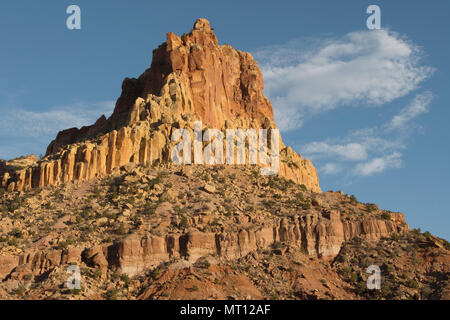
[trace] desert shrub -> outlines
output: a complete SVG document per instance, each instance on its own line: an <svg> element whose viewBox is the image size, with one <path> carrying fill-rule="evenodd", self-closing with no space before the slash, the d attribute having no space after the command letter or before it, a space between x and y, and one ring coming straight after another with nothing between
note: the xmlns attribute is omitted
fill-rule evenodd
<svg viewBox="0 0 450 320"><path fill-rule="evenodd" d="M182 216L180 220L179 225L182 228L184 228L188 227L188 220L186 216Z"/></svg>
<svg viewBox="0 0 450 320"><path fill-rule="evenodd" d="M24 286L20 286L18 287L14 290L14 293L19 296L23 296L25 294L26 288Z"/></svg>
<svg viewBox="0 0 450 320"><path fill-rule="evenodd" d="M127 274L123 274L120 276L120 280L124 282L126 284L124 285L129 285L131 281L131 280Z"/></svg>
<svg viewBox="0 0 450 320"><path fill-rule="evenodd" d="M358 282L355 289L355 293L360 296L364 296L368 294L368 291L367 284L365 283L366 282L362 280Z"/></svg>
<svg viewBox="0 0 450 320"><path fill-rule="evenodd" d="M81 289L73 288L75 289L70 289L69 292L70 294L75 295L79 295L81 293Z"/></svg>
<svg viewBox="0 0 450 320"><path fill-rule="evenodd" d="M23 200L20 196L16 195L12 200L10 200L7 206L9 211L12 212L18 209L24 204Z"/></svg>
<svg viewBox="0 0 450 320"><path fill-rule="evenodd" d="M295 196L297 200L300 200L298 201L303 202L305 200L303 194L304 193L298 192Z"/></svg>
<svg viewBox="0 0 450 320"><path fill-rule="evenodd" d="M95 269L95 271L93 273L93 277L94 279L98 279L101 278L102 274L102 271L99 269Z"/></svg>
<svg viewBox="0 0 450 320"><path fill-rule="evenodd" d="M411 279L407 279L409 280L406 280L405 284L407 287L416 289L420 286L419 285L416 280Z"/></svg>
<svg viewBox="0 0 450 320"><path fill-rule="evenodd" d="M273 249L279 249L283 247L282 243L277 241L273 243L272 246Z"/></svg>
<svg viewBox="0 0 450 320"><path fill-rule="evenodd" d="M307 210L311 208L311 204L309 202L305 202L301 204L301 206L303 210Z"/></svg>
<svg viewBox="0 0 450 320"><path fill-rule="evenodd" d="M142 209L141 213L145 215L151 215L155 214L156 210L158 206L159 205L151 202L146 202L144 205L143 209Z"/></svg>
<svg viewBox="0 0 450 320"><path fill-rule="evenodd" d="M22 231L20 229L16 228L15 228L8 234L12 237L17 238L21 238L23 235Z"/></svg>
<svg viewBox="0 0 450 320"><path fill-rule="evenodd" d="M431 287L427 286L421 289L421 294L422 298L428 300L432 299L433 291L433 289Z"/></svg>
<svg viewBox="0 0 450 320"><path fill-rule="evenodd" d="M106 292L106 298L109 300L117 300L118 298L119 290L117 289L111 289Z"/></svg>
<svg viewBox="0 0 450 320"><path fill-rule="evenodd" d="M337 263L338 262L342 262L341 263L345 261L346 261L347 257L348 256L344 253L340 253L336 258Z"/></svg>
<svg viewBox="0 0 450 320"><path fill-rule="evenodd" d="M391 216L390 215L388 212L383 212L381 215L381 219L386 220L391 220Z"/></svg>
<svg viewBox="0 0 450 320"><path fill-rule="evenodd" d="M117 233L115 234L121 235L125 235L126 233L126 231L124 223L120 223L119 227L117 228L115 232Z"/></svg>
<svg viewBox="0 0 450 320"><path fill-rule="evenodd" d="M58 249L63 250L68 248L68 246L74 244L74 242L73 238L70 237L64 241L60 241L57 246Z"/></svg>
<svg viewBox="0 0 450 320"><path fill-rule="evenodd" d="M210 263L206 257L201 257L200 260L199 258L195 264L196 267L201 268L208 268L210 267Z"/></svg>
<svg viewBox="0 0 450 320"><path fill-rule="evenodd" d="M399 239L399 235L398 234L394 232L393 234L392 232L391 239L393 241L398 241Z"/></svg>
<svg viewBox="0 0 450 320"><path fill-rule="evenodd" d="M378 206L376 204L369 203L365 204L366 210L366 211L370 213L371 212L378 210Z"/></svg>
<svg viewBox="0 0 450 320"><path fill-rule="evenodd" d="M444 239L443 241L444 245L444 247L448 250L450 250L450 245L449 241L448 241Z"/></svg>
<svg viewBox="0 0 450 320"><path fill-rule="evenodd" d="M161 274L161 270L159 268L155 268L151 273L150 275L153 280L154 280L158 279Z"/></svg>
<svg viewBox="0 0 450 320"><path fill-rule="evenodd" d="M350 278L352 272L352 268L349 266L345 266L340 270L342 275L347 278Z"/></svg>
<svg viewBox="0 0 450 320"><path fill-rule="evenodd" d="M103 214L103 216L109 219L114 220L118 217L117 216L116 213L108 212L110 211L105 211Z"/></svg>
<svg viewBox="0 0 450 320"><path fill-rule="evenodd" d="M271 200L266 200L264 201L263 202L263 203L266 207L270 209L274 207L276 203L275 201Z"/></svg>
<svg viewBox="0 0 450 320"><path fill-rule="evenodd" d="M391 299L393 298L393 294L391 290L388 286L382 285L381 286L380 293L381 297L382 297L386 299Z"/></svg>

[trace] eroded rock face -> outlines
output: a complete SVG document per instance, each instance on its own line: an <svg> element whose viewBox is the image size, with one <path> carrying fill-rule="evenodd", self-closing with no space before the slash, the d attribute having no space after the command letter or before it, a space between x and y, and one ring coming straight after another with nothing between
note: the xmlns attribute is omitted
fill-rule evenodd
<svg viewBox="0 0 450 320"><path fill-rule="evenodd" d="M246 129L251 128L275 128L271 103L263 94L264 83L261 71L250 54L235 49L228 45L220 45L208 21L200 18L195 23L191 32L180 37L172 33L167 33L167 40L154 51L151 67L137 79L126 78L122 85L122 93L118 99L113 114L107 120L103 115L91 126L69 129L59 132L55 140L50 143L44 159L26 167L0 171L0 187L12 191L63 183L68 181L89 179L111 173L113 169L128 163L146 164L156 162L169 161L173 144L170 139L173 130L179 128L187 128L192 132L194 119L202 121L204 128L215 128L223 131L228 128ZM298 183L301 183L313 191L320 192L317 173L310 161L303 158L281 142L279 174Z"/></svg>
<svg viewBox="0 0 450 320"><path fill-rule="evenodd" d="M310 257L320 257L326 259L332 259L338 254L344 242L357 237L367 241L376 241L383 237L408 230L408 226L397 222L372 218L359 221L342 221L338 211L332 211L326 215L311 214L299 216L292 219L283 218L271 225L254 229L243 229L237 232L227 233L212 233L195 231L182 234L171 234L164 236L140 237L136 235L132 235L116 243L86 249L74 248L66 250L59 250L41 251L23 254L19 256L0 256L0 280L5 278L18 267L26 265L35 274L41 274L53 267L63 264L84 261L87 265L104 270L108 268L115 269L132 276L145 270L154 268L164 262L174 258L186 259L192 263L205 256L214 255L227 259L235 259L243 257L254 251L267 248L277 242L288 244L298 248L303 247Z"/></svg>

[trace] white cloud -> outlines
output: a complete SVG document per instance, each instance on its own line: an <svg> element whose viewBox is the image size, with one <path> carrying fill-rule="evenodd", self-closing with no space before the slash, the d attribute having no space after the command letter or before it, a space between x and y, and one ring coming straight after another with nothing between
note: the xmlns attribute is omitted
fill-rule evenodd
<svg viewBox="0 0 450 320"><path fill-rule="evenodd" d="M272 102L274 107L275 119L280 129L285 130L295 129L301 126L304 119L320 112L346 105L381 105L403 96L416 89L421 82L432 74L433 69L419 64L421 51L417 46L402 38L398 34L385 30L363 31L349 33L340 39L334 39L306 43L302 41L292 41L286 45L269 47L257 50L254 54L256 58L260 63L264 76L265 84L265 93Z"/></svg>
<svg viewBox="0 0 450 320"><path fill-rule="evenodd" d="M337 144L331 144L324 142L312 142L306 146L302 151L312 156L324 154L328 156L337 156L345 160L363 160L367 158L367 151L365 146L359 143Z"/></svg>
<svg viewBox="0 0 450 320"><path fill-rule="evenodd" d="M346 172L352 175L363 176L368 176L380 173L389 169L402 167L402 150L406 149L406 142L412 132L413 131L404 129L415 128L410 124L414 118L429 110L429 106L433 97L431 93L425 92L416 95L411 102L389 121L379 126L353 131L343 137L337 137L320 141L311 142L302 147L300 151L305 156L319 164L319 172L326 174L335 174L341 172ZM322 160L327 163L321 165Z"/></svg>
<svg viewBox="0 0 450 320"><path fill-rule="evenodd" d="M358 175L367 176L374 175L372 174L380 173L388 169L401 167L402 163L402 155L397 152L381 157L377 157L367 162L358 164L355 169L354 173Z"/></svg>
<svg viewBox="0 0 450 320"><path fill-rule="evenodd" d="M42 135L52 135L56 136L57 132L61 130L73 127L79 127L93 124L103 113L108 117L114 108L114 101L104 101L93 103L77 103L70 105L57 107L44 111L33 111L17 108L10 108L12 109L3 108L3 114L0 120L0 136L27 137L34 137Z"/></svg>
<svg viewBox="0 0 450 320"><path fill-rule="evenodd" d="M74 127L79 127L93 124L103 113L108 117L114 108L114 101L101 101L103 102L85 103L76 103L69 105L56 107L43 111L33 111L20 108L16 108L0 107L0 112L2 115L0 118L0 158L5 159L9 159L23 155L33 153L37 155L45 152L47 145L55 138L58 131Z"/></svg>
<svg viewBox="0 0 450 320"><path fill-rule="evenodd" d="M408 106L401 110L399 114L394 117L389 125L392 128L401 128L406 126L408 122L409 122L416 117L424 113L428 112L430 103L432 102L433 96L431 92L425 92L425 93L417 95L414 99Z"/></svg>
<svg viewBox="0 0 450 320"><path fill-rule="evenodd" d="M326 163L322 168L321 166L320 171L324 174L328 175L340 173L342 170L343 169L342 166L336 163Z"/></svg>

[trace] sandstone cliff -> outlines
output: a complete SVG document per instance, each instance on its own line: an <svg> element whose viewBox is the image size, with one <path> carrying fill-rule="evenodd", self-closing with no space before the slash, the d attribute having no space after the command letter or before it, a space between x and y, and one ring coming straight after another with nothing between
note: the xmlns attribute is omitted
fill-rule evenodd
<svg viewBox="0 0 450 320"><path fill-rule="evenodd" d="M250 54L235 49L228 45L220 45L208 21L200 18L195 23L191 32L180 37L172 33L167 33L167 41L154 50L151 67L136 79L125 78L122 85L122 93L118 99L113 113L107 120L105 116L100 117L95 124L78 129L74 128L61 131L48 147L45 158L23 167L7 162L0 171L0 187L12 191L48 186L75 180L84 180L109 174L115 169L128 163L150 164L169 160L173 144L170 139L173 130L177 128L187 128L192 132L194 120L201 120L205 128L215 128L223 131L228 128L276 128L271 104L263 94L263 78L260 70ZM299 183L314 191L320 192L319 182L316 170L309 160L303 158L281 142L279 170L280 175Z"/></svg>
<svg viewBox="0 0 450 320"><path fill-rule="evenodd" d="M73 248L66 250L50 250L30 252L21 255L11 256L0 256L0 281L10 274L14 269L27 267L29 271L37 275L41 274L57 266L82 261L88 265L105 271L109 268L132 276L155 267L174 258L182 258L193 263L202 257L216 255L225 259L236 259L244 256L259 249L264 249L278 242L301 248L311 257L319 257L331 259L338 255L344 242L357 237L369 241L376 241L384 237L407 230L407 226L391 221L372 219L360 221L341 221L338 211L333 211L321 219L320 215L314 214L275 221L273 225L230 233L208 233L196 231L187 233L163 236L139 237L132 235L113 244L86 248Z"/></svg>

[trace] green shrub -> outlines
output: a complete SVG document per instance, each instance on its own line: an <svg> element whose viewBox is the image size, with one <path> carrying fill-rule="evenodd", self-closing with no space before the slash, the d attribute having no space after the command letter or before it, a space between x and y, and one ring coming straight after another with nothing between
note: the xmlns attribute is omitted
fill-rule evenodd
<svg viewBox="0 0 450 320"><path fill-rule="evenodd" d="M15 228L8 234L12 237L17 238L21 238L23 235L22 231L20 229L16 228Z"/></svg>
<svg viewBox="0 0 450 320"><path fill-rule="evenodd" d="M419 284L417 283L418 282L412 279L408 279L405 283L405 284L407 287L417 289L419 286Z"/></svg>
<svg viewBox="0 0 450 320"><path fill-rule="evenodd" d="M119 290L117 289L112 289L106 292L106 298L109 300L117 300L118 298Z"/></svg>
<svg viewBox="0 0 450 320"><path fill-rule="evenodd" d="M371 212L378 210L378 206L376 204L369 203L365 204L366 210L366 211L370 213Z"/></svg>
<svg viewBox="0 0 450 320"><path fill-rule="evenodd" d="M19 286L18 288L14 290L14 293L19 296L23 296L25 294L26 288L23 286Z"/></svg>
<svg viewBox="0 0 450 320"><path fill-rule="evenodd" d="M383 212L381 215L381 219L386 220L391 220L391 216L390 215L388 212Z"/></svg>
<svg viewBox="0 0 450 320"><path fill-rule="evenodd" d="M116 230L116 234L121 235L125 235L127 233L125 228L124 223L120 223L119 227Z"/></svg>
<svg viewBox="0 0 450 320"><path fill-rule="evenodd" d="M387 299L391 299L393 296L393 294L391 290L388 286L382 285L380 290L380 294L383 298Z"/></svg>
<svg viewBox="0 0 450 320"><path fill-rule="evenodd" d="M304 193L298 192L300 193L296 193L295 197L297 197L295 198L301 202L303 202L305 200L303 194Z"/></svg>
<svg viewBox="0 0 450 320"><path fill-rule="evenodd" d="M121 281L122 281L126 284L124 285L129 285L131 281L131 280L127 274L123 274L120 277Z"/></svg>
<svg viewBox="0 0 450 320"><path fill-rule="evenodd" d="M303 210L307 210L311 208L311 204L307 202L303 202L301 206Z"/></svg>
<svg viewBox="0 0 450 320"><path fill-rule="evenodd" d="M81 289L73 288L75 289L70 289L70 294L75 295L79 295L81 293Z"/></svg>
<svg viewBox="0 0 450 320"><path fill-rule="evenodd" d="M98 279L101 278L102 274L102 271L99 269L95 269L95 271L93 273L93 277L94 279Z"/></svg>
<svg viewBox="0 0 450 320"><path fill-rule="evenodd" d="M398 241L399 239L399 235L398 234L394 232L393 234L392 232L391 239L393 241Z"/></svg>
<svg viewBox="0 0 450 320"><path fill-rule="evenodd" d="M263 201L264 205L268 208L271 209L275 206L276 202L272 200L267 200Z"/></svg>
<svg viewBox="0 0 450 320"><path fill-rule="evenodd" d="M155 268L151 273L150 275L153 280L157 280L159 277L161 273L161 270L159 268Z"/></svg>
<svg viewBox="0 0 450 320"><path fill-rule="evenodd" d="M210 267L210 263L206 257L201 257L203 258L198 259L195 265L196 267L201 268L208 268Z"/></svg>
<svg viewBox="0 0 450 320"><path fill-rule="evenodd" d="M180 220L179 226L182 228L184 228L188 227L188 220L186 216L182 216Z"/></svg>
<svg viewBox="0 0 450 320"><path fill-rule="evenodd" d="M445 239L443 240L444 246L447 250L450 250L450 243L446 240Z"/></svg>

